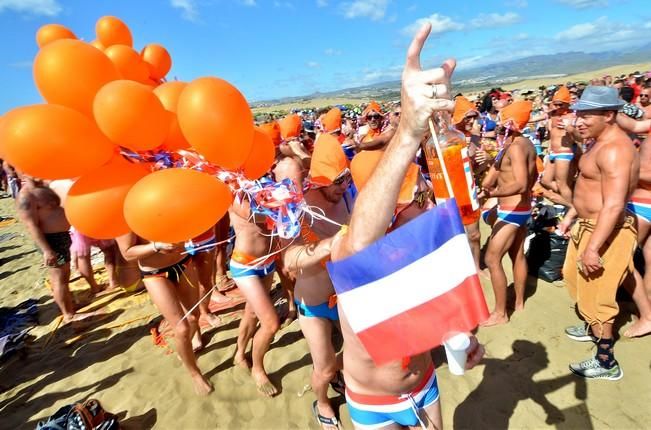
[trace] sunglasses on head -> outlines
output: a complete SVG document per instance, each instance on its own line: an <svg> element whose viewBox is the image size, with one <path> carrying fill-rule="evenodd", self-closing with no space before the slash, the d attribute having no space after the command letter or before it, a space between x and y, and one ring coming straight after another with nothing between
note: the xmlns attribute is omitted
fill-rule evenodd
<svg viewBox="0 0 651 430"><path fill-rule="evenodd" d="M346 170L345 170L333 180L333 185L341 185L350 181L352 177L351 176L350 171Z"/></svg>
<svg viewBox="0 0 651 430"><path fill-rule="evenodd" d="M382 118L382 116L378 114L371 114L373 115L369 115L366 117L370 120L376 120Z"/></svg>

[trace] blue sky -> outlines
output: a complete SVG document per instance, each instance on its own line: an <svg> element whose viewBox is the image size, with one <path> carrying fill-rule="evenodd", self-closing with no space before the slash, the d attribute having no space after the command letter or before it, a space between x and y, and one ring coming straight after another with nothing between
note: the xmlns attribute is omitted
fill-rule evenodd
<svg viewBox="0 0 651 430"><path fill-rule="evenodd" d="M413 29L426 19L432 22L434 30L425 50L426 63L432 65L451 55L465 68L524 56L573 50L596 51L634 47L651 41L651 9L647 0L468 0L464 2L429 0L0 0L0 26L3 36L0 51L3 94L0 100L0 114L16 106L42 101L32 81L31 63L38 50L33 35L45 23L59 23L67 26L87 42L94 39L94 22L103 15L117 15L131 27L136 49L154 41L167 47L173 57L173 67L168 77L187 81L206 75L218 76L235 84L250 101L305 94L398 79Z"/></svg>

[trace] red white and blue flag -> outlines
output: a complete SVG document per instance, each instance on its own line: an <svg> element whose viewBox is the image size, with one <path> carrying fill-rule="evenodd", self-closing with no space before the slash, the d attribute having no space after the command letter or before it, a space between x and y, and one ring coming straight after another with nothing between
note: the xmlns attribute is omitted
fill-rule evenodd
<svg viewBox="0 0 651 430"><path fill-rule="evenodd" d="M327 268L337 293L337 299L351 327L377 365L425 352L439 345L449 333L470 331L488 317L488 311L468 242L455 200L446 201L383 237L360 252L338 262L328 263Z"/></svg>

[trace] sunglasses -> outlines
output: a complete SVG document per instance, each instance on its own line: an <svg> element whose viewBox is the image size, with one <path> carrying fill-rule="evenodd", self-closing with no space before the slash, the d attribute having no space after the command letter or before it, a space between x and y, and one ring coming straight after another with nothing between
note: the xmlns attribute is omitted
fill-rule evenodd
<svg viewBox="0 0 651 430"><path fill-rule="evenodd" d="M336 177L333 181L333 185L342 185L345 183L349 183L352 178L350 172L346 170Z"/></svg>
<svg viewBox="0 0 651 430"><path fill-rule="evenodd" d="M649 95L644 94L640 94L639 97L642 98L649 98Z"/></svg>
<svg viewBox="0 0 651 430"><path fill-rule="evenodd" d="M366 117L370 120L378 120L383 117L382 116L378 114L373 114L375 115L369 115Z"/></svg>

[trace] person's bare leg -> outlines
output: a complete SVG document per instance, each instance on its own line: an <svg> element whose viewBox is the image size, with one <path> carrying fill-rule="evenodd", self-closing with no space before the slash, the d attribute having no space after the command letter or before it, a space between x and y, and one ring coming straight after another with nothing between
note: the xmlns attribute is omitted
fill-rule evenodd
<svg viewBox="0 0 651 430"><path fill-rule="evenodd" d="M186 318L191 328L192 344L194 353L200 351L204 346L199 325L200 311L197 305L200 299L199 294L198 276L194 263L189 263L184 271L180 276L178 293L183 309L184 314L188 314ZM188 313L191 308L192 312Z"/></svg>
<svg viewBox="0 0 651 430"><path fill-rule="evenodd" d="M270 381L264 367L264 357L276 333L279 329L279 322L277 314L269 296L269 291L273 277L273 273L262 279L255 276L236 279L236 283L240 289L251 308L260 322L260 326L253 336L252 355L252 363L251 372L259 392L266 396L271 397L277 394L278 390Z"/></svg>
<svg viewBox="0 0 651 430"><path fill-rule="evenodd" d="M311 387L316 396L318 413L322 416L329 418L335 417L335 412L331 405L327 394L330 381L334 378L338 370L336 353L332 344L332 322L325 319L299 316L299 324L301 329L308 344L313 363L313 369L311 377Z"/></svg>
<svg viewBox="0 0 651 430"><path fill-rule="evenodd" d="M193 381L195 392L200 395L206 395L213 391L213 386L202 374L198 367L191 340L192 336L192 327L188 320L180 321L183 317L184 313L180 298L176 290L178 287L165 278L147 278L144 283L151 298L155 305L173 329L174 333L177 352Z"/></svg>
<svg viewBox="0 0 651 430"><path fill-rule="evenodd" d="M210 312L209 308L209 304L212 296L221 296L226 302L228 299L220 293L213 291L214 285L215 255L215 249L208 252L201 252L191 258L195 264L198 276L198 299L203 299L199 305L200 316L208 322L212 327L217 328L220 324L220 318Z"/></svg>
<svg viewBox="0 0 651 430"><path fill-rule="evenodd" d="M70 264L67 263L62 266L56 267L48 267L48 274L52 288L53 296L55 302L59 308L63 317L63 321L67 323L73 319L75 314L75 309L72 298L72 295L69 289L70 268Z"/></svg>
<svg viewBox="0 0 651 430"><path fill-rule="evenodd" d="M101 290L94 277L93 268L91 262L90 254L81 256L79 254L77 257L77 269L81 276L86 280L89 285L92 294L98 294Z"/></svg>
<svg viewBox="0 0 651 430"><path fill-rule="evenodd" d="M524 242L527 232L526 227L520 227L517 232L513 243L509 249L509 255L513 264L513 275L515 294L515 311L524 310L524 302L525 290L528 273L528 268L526 258L524 252Z"/></svg>
<svg viewBox="0 0 651 430"><path fill-rule="evenodd" d="M108 247L103 247L102 251L104 255L104 263L106 271L108 276L108 280L109 284L107 289L112 290L116 288L120 285L119 283L117 269L117 246L114 242L114 244Z"/></svg>
<svg viewBox="0 0 651 430"><path fill-rule="evenodd" d="M282 328L289 326L297 317L297 312L296 305L294 301L294 296L295 278L282 264L279 259L276 265L281 287L288 303L288 313L286 318L282 325Z"/></svg>
<svg viewBox="0 0 651 430"><path fill-rule="evenodd" d="M571 206L572 198L572 189L569 182L570 178L569 177L572 163L567 161L557 160L555 168L555 182L556 186L561 197L560 201L554 203L565 205L563 206L569 207Z"/></svg>
<svg viewBox="0 0 651 430"><path fill-rule="evenodd" d="M481 237L479 227L479 218L476 222L465 226L468 239L475 263L478 272L482 271L480 267Z"/></svg>
<svg viewBox="0 0 651 430"><path fill-rule="evenodd" d="M517 231L517 227L513 225L498 221L494 226L493 230L485 257L485 262L489 270L493 289L495 297L495 304L494 309L487 320L480 325L487 327L507 323L508 317L506 307L506 297L507 279L502 264L503 257L514 241Z"/></svg>
<svg viewBox="0 0 651 430"><path fill-rule="evenodd" d="M420 417L423 422L428 430L443 430L442 421L442 416L441 412L440 399L438 401L420 411ZM423 428L419 426L414 426L409 429L417 430L421 430Z"/></svg>
<svg viewBox="0 0 651 430"><path fill-rule="evenodd" d="M638 309L639 315L639 319L632 324L623 334L627 337L633 337L642 336L651 332L651 301L646 286L646 282L650 279L649 272L651 263L648 259L651 258L651 245L650 247L647 240L651 225L638 217L638 242L643 251L645 262L645 277L643 278L636 269L634 273L635 283L624 283L624 286L632 297Z"/></svg>
<svg viewBox="0 0 651 430"><path fill-rule="evenodd" d="M625 283L625 287L632 297L639 311L639 319L626 329L623 336L632 337L642 336L651 332L651 303L644 287L644 280L636 269L634 272L635 282L633 283Z"/></svg>
<svg viewBox="0 0 651 430"><path fill-rule="evenodd" d="M234 364L250 372L250 364L246 356L246 353L249 343L253 337L257 329L257 325L258 319L251 305L247 301L243 312L238 330L237 347L233 360Z"/></svg>

